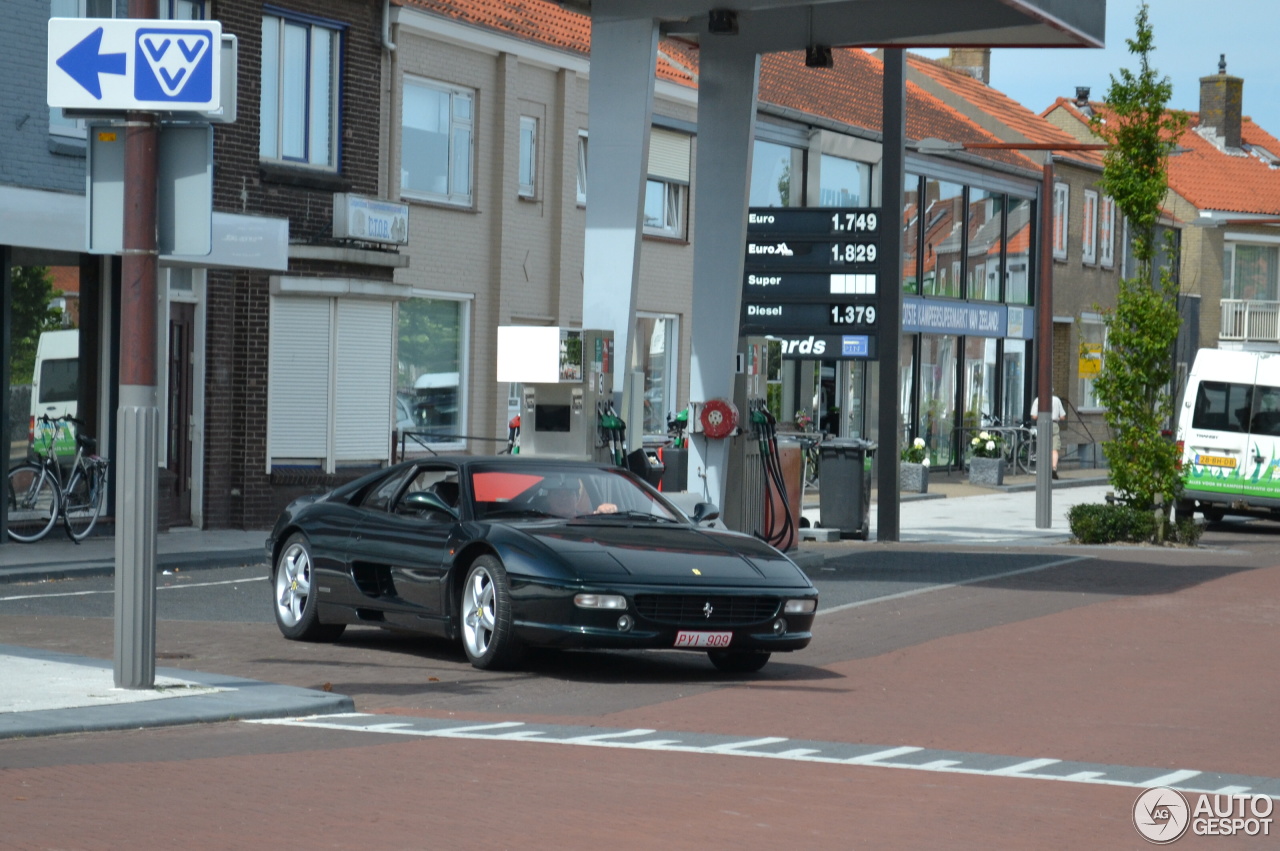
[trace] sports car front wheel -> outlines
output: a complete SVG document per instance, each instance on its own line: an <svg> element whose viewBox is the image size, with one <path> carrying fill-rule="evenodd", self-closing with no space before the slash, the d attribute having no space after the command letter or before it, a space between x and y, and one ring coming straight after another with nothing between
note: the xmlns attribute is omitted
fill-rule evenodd
<svg viewBox="0 0 1280 851"><path fill-rule="evenodd" d="M308 540L300 533L295 533L285 543L274 569L274 612L279 629L286 638L303 641L333 641L340 637L346 627L342 624L322 624L318 615L318 604L314 588L314 569Z"/></svg>
<svg viewBox="0 0 1280 851"><path fill-rule="evenodd" d="M513 632L510 581L500 560L493 556L486 555L477 558L468 571L462 590L460 604L463 646L470 661L478 669L503 669L515 665L523 655L523 649Z"/></svg>
<svg viewBox="0 0 1280 851"><path fill-rule="evenodd" d="M753 673L761 670L768 661L771 654L767 652L739 651L709 651L708 656L714 667L723 672L732 673Z"/></svg>

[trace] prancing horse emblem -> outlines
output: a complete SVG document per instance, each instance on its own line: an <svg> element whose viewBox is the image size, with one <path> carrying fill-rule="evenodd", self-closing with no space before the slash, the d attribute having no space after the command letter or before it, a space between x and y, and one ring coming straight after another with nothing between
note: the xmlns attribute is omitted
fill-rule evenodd
<svg viewBox="0 0 1280 851"><path fill-rule="evenodd" d="M711 616L714 610L712 605L709 601L704 604L703 611L704 617L709 619Z"/></svg>

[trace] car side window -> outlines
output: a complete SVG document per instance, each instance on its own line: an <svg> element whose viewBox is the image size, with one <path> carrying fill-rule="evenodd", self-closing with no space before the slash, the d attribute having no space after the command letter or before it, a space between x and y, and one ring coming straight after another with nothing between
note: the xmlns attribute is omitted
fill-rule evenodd
<svg viewBox="0 0 1280 851"><path fill-rule="evenodd" d="M368 493L362 502L362 506L368 509L384 511L388 510L392 500L399 491L411 471L404 471L399 474L393 475Z"/></svg>
<svg viewBox="0 0 1280 851"><path fill-rule="evenodd" d="M404 490L399 502L404 503L408 496L419 493L432 493L451 508L457 508L460 500L460 489L456 471L450 468L422 468ZM421 509L414 507L406 507L401 513L422 514Z"/></svg>

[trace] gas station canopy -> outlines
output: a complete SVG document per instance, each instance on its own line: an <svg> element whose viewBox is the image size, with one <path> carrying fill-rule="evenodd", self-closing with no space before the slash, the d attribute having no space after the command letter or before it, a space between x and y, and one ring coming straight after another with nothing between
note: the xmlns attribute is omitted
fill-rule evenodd
<svg viewBox="0 0 1280 851"><path fill-rule="evenodd" d="M562 6L591 16L594 21L650 19L659 21L663 36L685 37L696 42L705 37L733 37L760 53L803 49L812 45L926 47L964 46L1053 47L1103 47L1105 31L1105 0L830 0L824 3L801 0L743 0L734 4L719 0L558 0Z"/></svg>

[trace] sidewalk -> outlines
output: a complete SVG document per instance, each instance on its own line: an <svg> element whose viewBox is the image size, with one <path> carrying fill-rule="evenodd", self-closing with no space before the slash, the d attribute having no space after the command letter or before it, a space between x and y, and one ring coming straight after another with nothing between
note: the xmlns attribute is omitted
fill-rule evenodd
<svg viewBox="0 0 1280 851"><path fill-rule="evenodd" d="M239 719L348 712L354 709L351 699L342 695L185 670L156 668L155 688L140 691L114 688L112 662L0 644L0 669L5 688L0 690L0 738L159 726ZM1108 488L1103 471L1064 471L1052 490L1052 526L1037 529L1034 477L1009 477L1000 489L970 486L961 473L931 475L928 494L904 495L900 513L900 542L925 544L1022 546L1062 543L1070 539L1065 513L1074 503L1102 501ZM35 544L0 544L0 597L21 593L21 583L88 575L110 575L114 569L114 538L92 537L79 546L55 533ZM159 569L192 569L265 563L265 531L200 531L176 529L157 535ZM869 543L847 539L828 542L804 541L792 557L806 568ZM820 517L818 493L806 494L804 514L812 523ZM871 524L874 542L878 515L873 493Z"/></svg>

